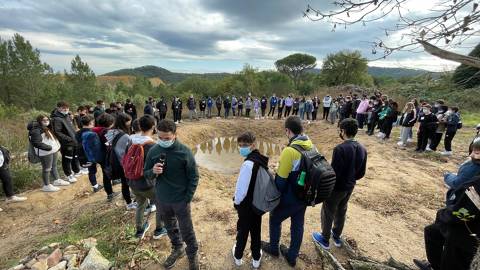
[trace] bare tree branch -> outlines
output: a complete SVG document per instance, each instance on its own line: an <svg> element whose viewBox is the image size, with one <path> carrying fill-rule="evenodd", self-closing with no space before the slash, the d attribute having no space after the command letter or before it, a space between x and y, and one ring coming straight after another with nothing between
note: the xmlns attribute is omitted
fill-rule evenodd
<svg viewBox="0 0 480 270"><path fill-rule="evenodd" d="M480 69L480 58L464 55L459 54L442 49L435 46L425 41L419 40L418 41L424 48L427 52L433 55L440 57L440 58L449 60L464 64L470 66L475 67Z"/></svg>

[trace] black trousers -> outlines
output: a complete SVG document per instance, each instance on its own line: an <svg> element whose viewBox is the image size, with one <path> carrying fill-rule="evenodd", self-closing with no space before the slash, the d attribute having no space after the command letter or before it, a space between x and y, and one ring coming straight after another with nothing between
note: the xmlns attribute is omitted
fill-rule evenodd
<svg viewBox="0 0 480 270"><path fill-rule="evenodd" d="M247 108L246 111L246 117L250 117L250 113L251 109L249 108Z"/></svg>
<svg viewBox="0 0 480 270"><path fill-rule="evenodd" d="M260 260L261 240L261 225L262 217L254 213L251 207L246 206L239 206L237 210L238 215L237 228L236 244L235 253L235 258L240 259L243 257L243 253L247 242L249 234L250 235L251 241L251 247L252 256L254 260Z"/></svg>
<svg viewBox="0 0 480 270"><path fill-rule="evenodd" d="M124 177L126 176L122 176L121 179L121 189L122 195L126 203L126 204L130 204L132 201L131 197L130 188L128 184L128 180Z"/></svg>
<svg viewBox="0 0 480 270"><path fill-rule="evenodd" d="M296 109L294 108L292 112L292 115L298 115L298 109Z"/></svg>
<svg viewBox="0 0 480 270"><path fill-rule="evenodd" d="M187 246L185 250L188 258L194 258L198 250L198 245L195 234L191 216L191 210L190 203L183 202L175 203L167 203L159 202L160 209L156 211L160 211L160 215L164 218L165 226L173 248L178 249L182 247L184 242L185 242Z"/></svg>
<svg viewBox="0 0 480 270"><path fill-rule="evenodd" d="M440 143L443 136L443 133L439 133L435 132L436 133L432 134L430 146L430 150L431 149L434 151L436 151L439 144Z"/></svg>
<svg viewBox="0 0 480 270"><path fill-rule="evenodd" d="M217 105L217 114L218 112L217 116L220 117L221 115L221 107L218 107Z"/></svg>
<svg viewBox="0 0 480 270"><path fill-rule="evenodd" d="M261 114L263 118L265 116L266 108L261 108Z"/></svg>
<svg viewBox="0 0 480 270"><path fill-rule="evenodd" d="M368 135L373 135L378 122L377 117L373 117L373 115L371 121L368 125Z"/></svg>
<svg viewBox="0 0 480 270"><path fill-rule="evenodd" d="M273 117L275 113L275 109L276 107L275 106L271 106L269 111L268 115L269 117L271 113L272 118Z"/></svg>
<svg viewBox="0 0 480 270"><path fill-rule="evenodd" d="M326 119L328 119L330 107L323 107L323 117L324 121Z"/></svg>
<svg viewBox="0 0 480 270"><path fill-rule="evenodd" d="M278 119L281 119L282 118L283 108L284 107L279 107L278 110Z"/></svg>
<svg viewBox="0 0 480 270"><path fill-rule="evenodd" d="M76 155L75 147L71 146L61 147L62 163L62 168L65 175L65 176L69 176L80 171L80 168L77 153Z"/></svg>
<svg viewBox="0 0 480 270"><path fill-rule="evenodd" d="M313 111L312 114L312 119L313 121L317 120L317 117L318 109L317 109Z"/></svg>
<svg viewBox="0 0 480 270"><path fill-rule="evenodd" d="M105 164L101 163L100 164L102 171L102 176L104 189L107 195L109 195L113 193L112 181L109 177L105 170Z"/></svg>
<svg viewBox="0 0 480 270"><path fill-rule="evenodd" d="M417 148L416 150L423 151L425 151L426 147L427 147L428 141L431 137L432 136L432 132L424 129L420 129L418 133Z"/></svg>
<svg viewBox="0 0 480 270"><path fill-rule="evenodd" d="M159 116L160 120L162 120L166 118L166 112L162 112L158 114L160 115Z"/></svg>
<svg viewBox="0 0 480 270"><path fill-rule="evenodd" d="M445 134L444 143L445 147L445 151L452 151L452 141L456 134L456 132L448 132Z"/></svg>
<svg viewBox="0 0 480 270"><path fill-rule="evenodd" d="M434 270L466 270L470 269L470 264L476 251L475 245L471 243L466 243L460 242L453 237L445 237L442 233L439 226L436 223L428 226L424 228L425 247L428 260Z"/></svg>
<svg viewBox="0 0 480 270"><path fill-rule="evenodd" d="M292 107L290 106L286 106L285 108L285 112L284 117L286 117L290 115Z"/></svg>
<svg viewBox="0 0 480 270"><path fill-rule="evenodd" d="M353 190L348 191L333 191L329 198L322 204L321 213L321 220L322 234L326 239L330 239L331 233L332 231L337 238L342 235L343 230L346 218L346 215L348 206L348 202L352 194Z"/></svg>
<svg viewBox="0 0 480 270"><path fill-rule="evenodd" d="M12 180L10 172L7 166L4 166L0 168L0 179L2 183L2 187L6 197L10 197L14 195L13 190Z"/></svg>

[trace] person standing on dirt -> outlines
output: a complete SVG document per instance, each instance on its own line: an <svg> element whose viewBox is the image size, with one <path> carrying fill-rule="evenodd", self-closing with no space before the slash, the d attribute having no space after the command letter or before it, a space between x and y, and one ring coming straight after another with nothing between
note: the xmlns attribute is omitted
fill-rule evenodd
<svg viewBox="0 0 480 270"><path fill-rule="evenodd" d="M238 107L237 116L239 117L243 117L243 113L244 105L243 97L241 95L238 100Z"/></svg>
<svg viewBox="0 0 480 270"><path fill-rule="evenodd" d="M446 121L446 131L444 141L445 150L441 154L444 156L451 156L452 154L452 143L453 139L455 136L458 129L458 128L462 128L461 118L459 112L459 108L455 106L451 107L450 107L446 115L447 120Z"/></svg>
<svg viewBox="0 0 480 270"><path fill-rule="evenodd" d="M427 149L428 140L432 137L435 132L437 128L438 123L438 119L431 111L432 107L428 103L422 107L422 115L420 115L418 121L420 124L419 129L417 134L418 136L417 147L416 152L423 152Z"/></svg>
<svg viewBox="0 0 480 270"><path fill-rule="evenodd" d="M6 203L13 202L20 202L28 199L25 197L15 196L14 194L11 174L10 171L9 166L11 158L10 153L6 148L0 145L0 180L2 184L3 191L6 197ZM0 207L0 211L4 211L1 209Z"/></svg>
<svg viewBox="0 0 480 270"><path fill-rule="evenodd" d="M125 102L124 109L125 113L129 114L133 120L137 119L137 113L136 106L132 103L131 99L126 99L126 104Z"/></svg>
<svg viewBox="0 0 480 270"><path fill-rule="evenodd" d="M293 102L292 111L292 115L298 115L299 109L299 99L300 98L296 97Z"/></svg>
<svg viewBox="0 0 480 270"><path fill-rule="evenodd" d="M263 120L264 119L268 101L265 95L260 99L261 116Z"/></svg>
<svg viewBox="0 0 480 270"><path fill-rule="evenodd" d="M152 105L151 100L146 100L145 102L144 111L144 115L150 115L154 116L154 109Z"/></svg>
<svg viewBox="0 0 480 270"><path fill-rule="evenodd" d="M232 111L232 115L235 119L236 116L238 104L238 100L237 99L233 94L231 104Z"/></svg>
<svg viewBox="0 0 480 270"><path fill-rule="evenodd" d="M299 169L301 157L301 153L290 146L291 145L298 145L306 150L311 150L314 146L311 140L305 135L303 135L303 129L302 122L298 116L289 116L285 122L285 131L289 141L289 146L282 151L279 161L279 165L275 179L275 183L282 194L279 205L270 213L269 226L270 243L262 242L262 250L271 256L278 257L280 253L285 257L289 265L293 267L295 266L303 238L305 213L307 205L296 196L294 192L294 186L300 173ZM282 222L289 218L291 221L290 235L291 237L290 246L280 245L280 241Z"/></svg>
<svg viewBox="0 0 480 270"><path fill-rule="evenodd" d="M326 95L323 99L323 120L328 120L328 117L330 112L330 108L332 103L332 99L330 95Z"/></svg>
<svg viewBox="0 0 480 270"><path fill-rule="evenodd" d="M332 125L335 124L338 114L339 101L335 100L330 104L330 108L327 121L329 121Z"/></svg>
<svg viewBox="0 0 480 270"><path fill-rule="evenodd" d="M221 96L218 96L216 99L216 100L215 104L216 102L217 113L217 117L221 117L222 100Z"/></svg>
<svg viewBox="0 0 480 270"><path fill-rule="evenodd" d="M199 176L197 165L191 150L177 139L176 126L174 122L169 120L161 120L157 126L159 142L148 151L144 169L144 177L149 181L156 181L155 187L156 191L156 200L160 206L156 211L160 211L164 219L165 224L172 246L172 252L164 263L164 267L168 269L172 268L180 258L186 254L189 262L189 269L193 270L199 269L198 254L197 256L198 247L191 216L191 203L198 184ZM183 248L184 241L187 246L185 250Z"/></svg>
<svg viewBox="0 0 480 270"><path fill-rule="evenodd" d="M174 122L178 124L180 120L181 112L181 108L180 110L181 103L178 97L174 97L172 102L173 120Z"/></svg>
<svg viewBox="0 0 480 270"><path fill-rule="evenodd" d="M253 101L251 97L252 96L248 96L245 101L245 105L246 115L247 118L250 118L250 113L253 106Z"/></svg>
<svg viewBox="0 0 480 270"><path fill-rule="evenodd" d="M285 100L283 96L279 96L281 97L278 100L278 112L277 119L282 119L283 110L285 106Z"/></svg>
<svg viewBox="0 0 480 270"><path fill-rule="evenodd" d="M29 123L27 128L29 131L29 140L32 145L36 155L39 156L42 167L42 176L43 184L42 191L47 192L55 192L61 189L56 186L66 186L70 185L70 182L61 179L58 173L57 166L58 151L60 150L60 143L54 135L51 129L50 120L46 115L39 115L36 120ZM52 181L50 181L50 176L52 177Z"/></svg>
<svg viewBox="0 0 480 270"><path fill-rule="evenodd" d="M144 223L144 214L149 200L155 202L155 181L148 181L143 175L138 179L129 179L128 183L136 199L138 205L137 206L135 217L136 229L136 237L142 239L150 227L148 220ZM143 149L144 156L143 157L145 161L150 149L155 145L155 141L153 138L155 126L155 119L150 116L146 115L139 118L138 123L141 131L140 134L135 134L131 136L131 147L135 145L139 146L140 145ZM157 210L156 217L156 228L153 235L153 239L159 239L167 234L160 212ZM160 208L156 202L156 208Z"/></svg>
<svg viewBox="0 0 480 270"><path fill-rule="evenodd" d="M229 96L228 96L224 99L223 103L224 109L225 110L224 115L225 119L228 119L230 112L230 111L232 104L231 104Z"/></svg>
<svg viewBox="0 0 480 270"><path fill-rule="evenodd" d="M213 102L214 104L212 97L209 96L207 100L207 118L211 118L212 116Z"/></svg>
<svg viewBox="0 0 480 270"><path fill-rule="evenodd" d="M165 96L161 96L160 100L157 102L156 107L158 109L159 115L159 121L160 121L166 118L166 115L168 110L168 106L166 101L164 97ZM133 120L135 119L133 118L132 118Z"/></svg>
<svg viewBox="0 0 480 270"><path fill-rule="evenodd" d="M196 101L192 94L190 96L187 102L187 106L189 110L189 117L190 121L193 121L193 119L198 120L196 109Z"/></svg>
<svg viewBox="0 0 480 270"><path fill-rule="evenodd" d="M278 101L278 97L277 99L275 92L270 98L270 108L267 116L270 117L271 114L272 118L273 119L274 119L275 111Z"/></svg>
<svg viewBox="0 0 480 270"><path fill-rule="evenodd" d="M345 141L338 145L334 149L331 163L336 175L336 182L333 190L329 198L323 203L321 211L321 232L316 232L312 233L313 241L326 250L330 249L329 242L331 235L336 246L341 248L342 242L341 238L346 218L346 214L349 200L357 181L364 177L366 171L367 157L367 150L354 139L358 131L358 124L357 120L351 118L347 118L340 123L340 138Z"/></svg>
<svg viewBox="0 0 480 270"><path fill-rule="evenodd" d="M69 115L69 104L63 101L57 102L57 109L53 112L51 116L52 124L52 129L55 136L59 140L61 147L60 149L62 157L62 166L64 173L67 177L67 181L71 183L77 182L77 177L81 175L80 172L80 166L76 152L77 142L75 136L75 131L71 117Z"/></svg>
<svg viewBox="0 0 480 270"><path fill-rule="evenodd" d="M289 95L287 95L289 96L285 98L285 112L284 117L286 117L290 116L290 115L294 101L291 94Z"/></svg>
<svg viewBox="0 0 480 270"><path fill-rule="evenodd" d="M360 102L356 111L356 118L359 124L359 129L363 131L364 125L367 121L367 110L369 106L369 99L367 99L367 95L365 93L362 97Z"/></svg>
<svg viewBox="0 0 480 270"><path fill-rule="evenodd" d="M268 157L262 155L256 147L254 134L250 132L246 132L237 137L237 141L239 148L240 155L245 158L240 170L236 185L234 197L234 207L238 214L236 242L232 249L232 253L234 260L236 266L242 266L243 253L250 233L251 242L252 262L253 268L259 268L262 256L261 245L261 226L262 216L255 212L252 205L253 199L254 188L259 166L268 170Z"/></svg>
<svg viewBox="0 0 480 270"><path fill-rule="evenodd" d="M201 118L206 118L206 117L205 111L207 106L207 101L205 97L203 97L200 101L199 103L200 115ZM198 120L198 117L197 118Z"/></svg>
<svg viewBox="0 0 480 270"><path fill-rule="evenodd" d="M317 117L319 106L320 101L319 101L318 97L314 97L312 101L313 105L312 120L312 121L316 121L317 119Z"/></svg>

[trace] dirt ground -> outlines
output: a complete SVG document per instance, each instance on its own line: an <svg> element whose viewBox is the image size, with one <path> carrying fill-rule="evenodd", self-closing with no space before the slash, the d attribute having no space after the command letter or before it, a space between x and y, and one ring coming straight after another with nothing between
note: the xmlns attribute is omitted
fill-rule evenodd
<svg viewBox="0 0 480 270"><path fill-rule="evenodd" d="M395 138L388 142L381 142L373 136L369 137L361 130L357 139L369 150L366 177L358 182L349 205L344 236L352 241L361 253L376 260L387 260L390 256L401 262L411 265L412 258L424 257L423 227L433 221L437 209L442 207L446 190L441 177L444 171L455 171L460 162L465 158L465 143L454 140L456 155L449 160L430 155L416 155L411 147L406 150L398 149ZM114 207L124 207L121 197L113 204L106 204L103 191L92 195L88 180L84 175L76 185L64 188L59 193L47 194L35 189L21 194L29 197L27 202L15 204L0 203L4 211L0 213L0 266L15 258L20 259L40 244L40 240L53 233L64 232L84 210L98 208L98 218L102 218L102 211ZM236 216L232 202L236 178L200 167L201 178L192 206L192 212L195 228L200 245L200 254L202 269L237 269L232 264L231 249L235 239ZM222 120L214 119L181 124L178 131L179 139L193 148L197 144L216 137L225 136L234 136L245 130L251 130L261 139L284 146L287 141L283 127L283 121L273 120ZM310 234L320 228L320 206L307 209L303 244L296 269L317 269L321 263ZM329 160L334 146L341 142L336 127L324 122L316 122L306 126L306 131L317 147ZM284 260L264 256L261 269L289 269ZM289 244L289 221L283 225L281 242ZM268 214L263 217L262 239L268 240ZM245 264L239 269L251 269L251 257L247 247L244 258ZM163 239L162 244L156 245L158 253L167 254L168 239ZM332 252L341 259L345 257L344 251L333 248ZM272 156L271 160L272 168L276 165L279 156ZM175 269L183 269L187 266L184 259ZM146 269L161 269L158 264L152 263ZM398 137L398 128L395 128L392 138ZM463 129L464 139L471 130Z"/></svg>

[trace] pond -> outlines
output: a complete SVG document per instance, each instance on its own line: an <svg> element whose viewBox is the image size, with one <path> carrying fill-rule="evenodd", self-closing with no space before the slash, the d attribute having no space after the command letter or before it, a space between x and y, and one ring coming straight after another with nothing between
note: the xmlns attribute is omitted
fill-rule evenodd
<svg viewBox="0 0 480 270"><path fill-rule="evenodd" d="M192 150L195 156L196 161L198 165L207 169L229 175L237 174L244 159L239 153L239 150L237 144L236 137L218 137L202 143L198 145ZM278 145L267 141L257 140L256 145L260 152L265 155L271 157L280 155L283 146Z"/></svg>

